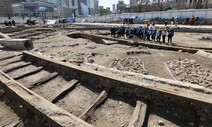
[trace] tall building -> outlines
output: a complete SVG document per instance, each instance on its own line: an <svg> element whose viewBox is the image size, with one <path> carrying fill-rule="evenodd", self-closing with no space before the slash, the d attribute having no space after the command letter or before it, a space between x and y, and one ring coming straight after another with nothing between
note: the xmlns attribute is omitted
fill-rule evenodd
<svg viewBox="0 0 212 127"><path fill-rule="evenodd" d="M106 7L106 9L109 13L111 11L110 7Z"/></svg>
<svg viewBox="0 0 212 127"><path fill-rule="evenodd" d="M117 5L117 9L118 13L123 13L126 7L126 5L123 0L119 0Z"/></svg>
<svg viewBox="0 0 212 127"><path fill-rule="evenodd" d="M53 3L58 6L60 6L64 5L64 0L47 0L47 2Z"/></svg>
<svg viewBox="0 0 212 127"><path fill-rule="evenodd" d="M81 15L85 16L89 15L89 10L88 6L83 3L81 3Z"/></svg>
<svg viewBox="0 0 212 127"><path fill-rule="evenodd" d="M73 16L75 17L79 15L78 6L78 0L69 0L69 6L72 10Z"/></svg>
<svg viewBox="0 0 212 127"><path fill-rule="evenodd" d="M13 16L13 14L11 0L0 0L0 16L5 17L9 17Z"/></svg>
<svg viewBox="0 0 212 127"><path fill-rule="evenodd" d="M17 3L26 2L26 0L11 0L12 3Z"/></svg>
<svg viewBox="0 0 212 127"><path fill-rule="evenodd" d="M13 12L15 16L26 17L44 17L46 18L51 17L57 17L58 15L57 11L55 9L58 7L56 6L55 5L55 4L47 2L41 1L29 1L27 2L15 3L12 5L13 9Z"/></svg>
<svg viewBox="0 0 212 127"><path fill-rule="evenodd" d="M117 5L115 4L113 4L112 9L113 13L117 13Z"/></svg>
<svg viewBox="0 0 212 127"><path fill-rule="evenodd" d="M89 8L89 14L93 15L94 13L94 7L95 5L94 0L87 0L87 4Z"/></svg>
<svg viewBox="0 0 212 127"><path fill-rule="evenodd" d="M138 2L139 1L141 0L130 0L130 5L136 5Z"/></svg>
<svg viewBox="0 0 212 127"><path fill-rule="evenodd" d="M96 15L99 11L99 0L94 0L94 11Z"/></svg>
<svg viewBox="0 0 212 127"><path fill-rule="evenodd" d="M68 7L64 6L59 6L58 9L58 13L60 18L65 18L72 17L73 16L72 9Z"/></svg>

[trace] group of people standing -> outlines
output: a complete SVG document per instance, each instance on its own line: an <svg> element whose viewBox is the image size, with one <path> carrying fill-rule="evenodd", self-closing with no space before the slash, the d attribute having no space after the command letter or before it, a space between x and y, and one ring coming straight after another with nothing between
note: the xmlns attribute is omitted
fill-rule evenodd
<svg viewBox="0 0 212 127"><path fill-rule="evenodd" d="M132 25L133 23L133 18L125 18L123 21L123 26L125 24Z"/></svg>
<svg viewBox="0 0 212 127"><path fill-rule="evenodd" d="M12 20L6 21L8 20L4 21L4 25L7 27L9 27L16 26L16 22L14 20L10 21Z"/></svg>
<svg viewBox="0 0 212 127"><path fill-rule="evenodd" d="M166 43L167 37L168 39L168 43L171 44L172 44L172 39L174 35L174 29L172 27L168 27L166 26L162 28L156 28L155 24L153 23L151 24L147 24L147 26L139 26L137 27L129 25L130 26L122 26L112 27L110 31L112 37L122 37L126 35L127 38L133 38L135 36L142 40L144 40L156 42L161 42L162 39L162 43Z"/></svg>

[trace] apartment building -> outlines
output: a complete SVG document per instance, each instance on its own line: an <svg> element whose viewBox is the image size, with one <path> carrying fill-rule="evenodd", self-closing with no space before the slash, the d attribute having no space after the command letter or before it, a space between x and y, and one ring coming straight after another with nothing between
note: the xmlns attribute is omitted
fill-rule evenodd
<svg viewBox="0 0 212 127"><path fill-rule="evenodd" d="M11 0L0 0L0 17L9 17L13 16L13 14Z"/></svg>

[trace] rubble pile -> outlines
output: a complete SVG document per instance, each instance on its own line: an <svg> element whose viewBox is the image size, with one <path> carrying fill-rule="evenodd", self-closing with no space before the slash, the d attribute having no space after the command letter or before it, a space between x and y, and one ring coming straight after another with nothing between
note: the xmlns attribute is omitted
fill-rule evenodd
<svg viewBox="0 0 212 127"><path fill-rule="evenodd" d="M166 63L170 69L172 73L176 78L177 80L189 82L193 84L197 84L203 86L212 88L212 70L210 70L199 64L194 60L190 60L186 58L184 59L182 59L171 61L166 62Z"/></svg>
<svg viewBox="0 0 212 127"><path fill-rule="evenodd" d="M147 76L148 72L145 70L143 62L138 59L134 58L125 58L123 59L117 59L110 64L110 68L112 68L123 71L128 71L132 72L146 74Z"/></svg>
<svg viewBox="0 0 212 127"><path fill-rule="evenodd" d="M212 34L206 34L202 35L202 36L201 40L205 40L212 41Z"/></svg>

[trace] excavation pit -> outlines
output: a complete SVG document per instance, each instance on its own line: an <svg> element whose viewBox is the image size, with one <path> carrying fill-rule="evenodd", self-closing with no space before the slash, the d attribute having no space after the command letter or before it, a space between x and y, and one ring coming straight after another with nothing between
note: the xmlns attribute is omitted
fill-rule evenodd
<svg viewBox="0 0 212 127"><path fill-rule="evenodd" d="M199 126L203 125L207 127L212 124L211 118L212 114L211 105L211 89L201 84L192 84L185 82L173 81L174 79L170 73L175 74L167 62L182 59L194 60L208 70L212 70L211 64L211 60L207 57L195 54L198 50L194 48L158 46L158 45L146 43L141 45L134 44L131 40L125 40L122 38L113 38L106 36L105 32L92 31L92 34L88 31L72 33L62 30L55 31L55 29L50 31L51 35L43 38L39 38L40 35L35 35L34 44L35 49L31 53L25 52L20 56L10 56L14 52L6 51L0 51L0 70L3 70L8 76L13 78L27 88L42 97L44 100L86 122L88 126L103 126L126 127L133 124L136 121L140 121L136 124L152 127L153 126ZM30 39L37 32L31 31ZM144 71L148 72L148 75L143 75ZM25 39L27 34L22 36ZM108 44L109 41L114 42ZM174 77L179 81L178 77Z"/></svg>

